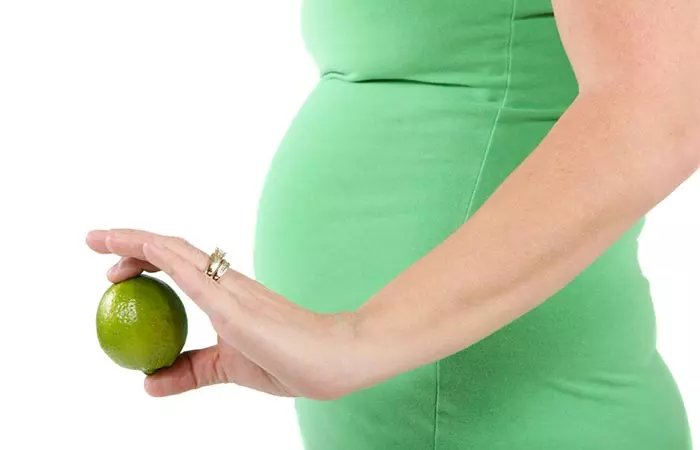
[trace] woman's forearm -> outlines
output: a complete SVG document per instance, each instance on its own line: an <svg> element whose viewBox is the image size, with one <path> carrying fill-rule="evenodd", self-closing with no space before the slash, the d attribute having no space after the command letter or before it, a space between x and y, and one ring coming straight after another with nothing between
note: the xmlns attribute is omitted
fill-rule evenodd
<svg viewBox="0 0 700 450"><path fill-rule="evenodd" d="M700 142L681 103L668 105L660 95L655 100L651 93L620 89L580 95L544 140L460 229L381 290L354 313L355 327L354 342L362 367L372 367L358 384L369 386L394 375L440 359L476 343L540 304L570 282L650 210L698 169Z"/></svg>

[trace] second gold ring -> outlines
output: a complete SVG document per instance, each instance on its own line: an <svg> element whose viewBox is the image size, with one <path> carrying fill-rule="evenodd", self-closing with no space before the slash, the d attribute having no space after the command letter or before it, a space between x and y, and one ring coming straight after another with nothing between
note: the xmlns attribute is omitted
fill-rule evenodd
<svg viewBox="0 0 700 450"><path fill-rule="evenodd" d="M224 274L230 265L224 258L226 254L225 252L218 248L209 256L208 265L205 271L206 275L211 278L215 281L218 281Z"/></svg>

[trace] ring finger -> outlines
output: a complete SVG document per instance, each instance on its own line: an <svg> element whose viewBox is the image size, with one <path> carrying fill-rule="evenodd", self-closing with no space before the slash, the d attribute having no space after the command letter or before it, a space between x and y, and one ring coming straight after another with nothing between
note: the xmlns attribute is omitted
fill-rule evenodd
<svg viewBox="0 0 700 450"><path fill-rule="evenodd" d="M148 269L158 269L147 261L143 251L143 243L154 243L167 248L195 266L198 271L205 272L209 264L209 255L181 238L161 235L141 230L129 229L113 229L111 230L95 230L88 233L87 243L95 251L99 253L110 253L141 261L138 265L130 262L124 272L119 272L107 275L111 280L113 274L115 279L123 279L124 275L135 276L143 270L154 271ZM220 279L222 283L228 284L232 282L235 274L230 270Z"/></svg>

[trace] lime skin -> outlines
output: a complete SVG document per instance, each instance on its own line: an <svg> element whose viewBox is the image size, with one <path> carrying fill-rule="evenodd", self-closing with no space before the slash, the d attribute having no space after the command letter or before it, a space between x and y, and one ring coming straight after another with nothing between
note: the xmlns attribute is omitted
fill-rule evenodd
<svg viewBox="0 0 700 450"><path fill-rule="evenodd" d="M177 293L165 282L154 277L146 275L140 275L112 285L105 291L99 303L96 316L97 337L101 348L112 361L123 368L141 371L149 376L158 370L172 365L183 349L187 337L188 325L186 312L183 304Z"/></svg>

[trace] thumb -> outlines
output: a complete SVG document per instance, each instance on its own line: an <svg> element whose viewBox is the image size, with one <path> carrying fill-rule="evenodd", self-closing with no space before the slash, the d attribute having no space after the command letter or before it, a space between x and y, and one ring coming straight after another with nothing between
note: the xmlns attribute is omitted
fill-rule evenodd
<svg viewBox="0 0 700 450"><path fill-rule="evenodd" d="M223 377L223 371L218 367L219 361L219 349L217 345L203 349L190 351L182 353L170 367L162 369L147 377L144 382L144 387L147 393L154 397L161 397L173 395L211 385L228 382Z"/></svg>

